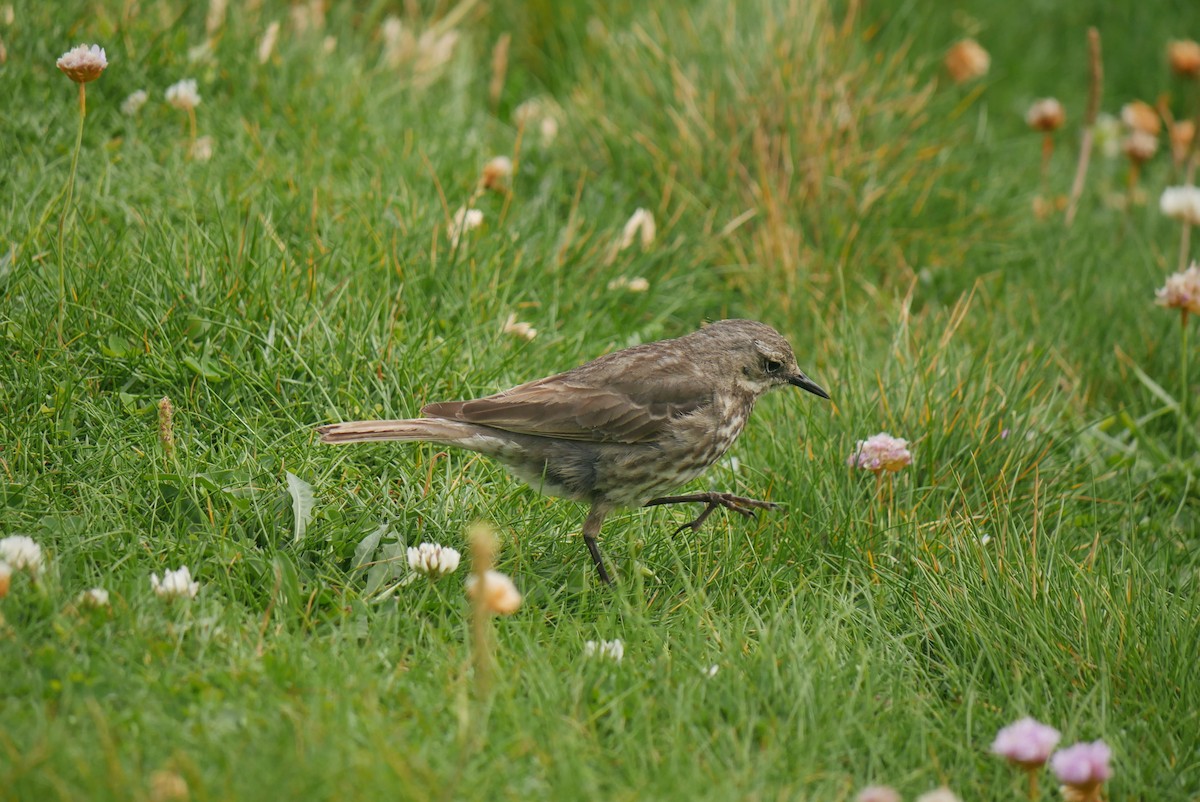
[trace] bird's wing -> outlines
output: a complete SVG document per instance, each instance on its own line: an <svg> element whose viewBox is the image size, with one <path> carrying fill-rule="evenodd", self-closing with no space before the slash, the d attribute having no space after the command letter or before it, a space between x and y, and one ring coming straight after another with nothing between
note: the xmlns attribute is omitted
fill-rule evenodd
<svg viewBox="0 0 1200 802"><path fill-rule="evenodd" d="M712 403L712 387L698 367L685 361L636 348L608 355L568 372L522 385L495 395L473 400L430 404L421 411L426 416L459 420L523 434L592 442L643 443L660 439L664 426L672 420L693 413Z"/></svg>

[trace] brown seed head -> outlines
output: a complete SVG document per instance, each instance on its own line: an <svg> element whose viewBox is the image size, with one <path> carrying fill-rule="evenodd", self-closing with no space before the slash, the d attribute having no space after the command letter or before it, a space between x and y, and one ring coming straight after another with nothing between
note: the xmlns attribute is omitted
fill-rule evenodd
<svg viewBox="0 0 1200 802"><path fill-rule="evenodd" d="M1122 148L1127 157L1136 164L1142 164L1154 156L1158 147L1158 140L1156 136L1146 132L1134 129L1122 144Z"/></svg>
<svg viewBox="0 0 1200 802"><path fill-rule="evenodd" d="M1134 131L1140 131L1156 137L1160 134L1162 127L1161 119L1153 107L1143 101L1135 100L1122 107L1121 112L1121 118L1125 125Z"/></svg>
<svg viewBox="0 0 1200 802"><path fill-rule="evenodd" d="M1035 130L1043 132L1051 132L1056 130L1064 124L1066 118L1064 106L1055 98L1044 98L1036 101L1031 105L1026 115L1026 123Z"/></svg>
<svg viewBox="0 0 1200 802"><path fill-rule="evenodd" d="M963 83L986 75L990 67L990 54L976 41L968 38L959 41L948 50L944 59L944 64L952 79L957 83Z"/></svg>
<svg viewBox="0 0 1200 802"><path fill-rule="evenodd" d="M1181 120L1172 124L1169 129L1169 135L1173 159L1176 165L1182 165L1189 153L1195 136L1196 127L1193 120Z"/></svg>
<svg viewBox="0 0 1200 802"><path fill-rule="evenodd" d="M1173 72L1181 77L1190 78L1200 77L1200 44L1192 40L1177 40L1169 42L1167 50L1169 65Z"/></svg>

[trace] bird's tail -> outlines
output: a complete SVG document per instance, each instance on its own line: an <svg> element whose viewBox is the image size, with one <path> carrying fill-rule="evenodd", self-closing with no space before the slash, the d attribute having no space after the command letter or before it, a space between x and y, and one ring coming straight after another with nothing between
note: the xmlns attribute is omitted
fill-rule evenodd
<svg viewBox="0 0 1200 802"><path fill-rule="evenodd" d="M331 424L316 427L322 442L334 444L379 441L427 441L448 444L452 444L470 435L470 426L457 421L422 418L424 419L358 421Z"/></svg>

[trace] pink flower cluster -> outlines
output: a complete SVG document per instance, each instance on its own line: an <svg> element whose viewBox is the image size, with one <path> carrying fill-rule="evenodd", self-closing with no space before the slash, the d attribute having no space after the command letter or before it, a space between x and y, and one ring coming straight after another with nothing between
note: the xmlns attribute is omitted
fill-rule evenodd
<svg viewBox="0 0 1200 802"><path fill-rule="evenodd" d="M896 472L912 463L912 456L907 447L907 440L893 437L886 433L880 433L856 444L855 449L847 461L848 465L875 472L889 471Z"/></svg>
<svg viewBox="0 0 1200 802"><path fill-rule="evenodd" d="M1030 717L1025 717L1001 729L997 734L991 748L992 752L1024 767L1039 766L1047 761L1061 737L1059 731L1052 727L1041 723Z"/></svg>
<svg viewBox="0 0 1200 802"><path fill-rule="evenodd" d="M1060 732L1027 716L1001 729L997 734L991 748L992 752L1031 772L1039 768L1049 760L1052 769L1059 781L1078 792L1081 799L1094 799L1099 786L1113 776L1110 764L1111 750L1101 739L1090 743L1082 742L1056 752L1053 751L1060 739Z"/></svg>

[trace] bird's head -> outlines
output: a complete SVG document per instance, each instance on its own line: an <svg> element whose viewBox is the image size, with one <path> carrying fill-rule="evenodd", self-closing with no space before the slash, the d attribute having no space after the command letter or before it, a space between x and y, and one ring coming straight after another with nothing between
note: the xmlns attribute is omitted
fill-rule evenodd
<svg viewBox="0 0 1200 802"><path fill-rule="evenodd" d="M726 345L735 370L735 383L757 396L774 389L790 385L798 387L825 399L831 398L824 389L805 375L798 365L792 349L787 340L770 326L750 320L726 320L711 324L700 331L717 338Z"/></svg>

